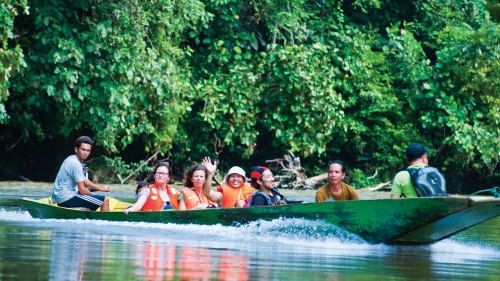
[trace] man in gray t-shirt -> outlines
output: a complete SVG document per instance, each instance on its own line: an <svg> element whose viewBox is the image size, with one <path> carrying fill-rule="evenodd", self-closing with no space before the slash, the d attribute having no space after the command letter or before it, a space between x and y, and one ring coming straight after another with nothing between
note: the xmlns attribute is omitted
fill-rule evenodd
<svg viewBox="0 0 500 281"><path fill-rule="evenodd" d="M75 154L67 157L61 166L54 183L52 195L52 201L60 206L69 208L80 207L88 208L94 211L101 206L101 211L109 211L109 199L102 195L94 195L86 188L88 187L103 192L107 192L111 189L107 185L99 186L93 183L84 176L82 163L89 156L93 143L92 139L86 136L82 136L77 139L75 143Z"/></svg>

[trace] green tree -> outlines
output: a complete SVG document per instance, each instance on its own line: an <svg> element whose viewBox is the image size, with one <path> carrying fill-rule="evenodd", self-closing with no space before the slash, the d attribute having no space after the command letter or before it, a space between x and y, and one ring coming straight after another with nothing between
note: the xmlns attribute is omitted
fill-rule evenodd
<svg viewBox="0 0 500 281"><path fill-rule="evenodd" d="M26 14L28 13L27 0L4 0L0 5L0 124L5 123L8 118L4 103L8 98L9 94L10 82L11 77L17 72L26 66L21 48L17 43L13 48L9 42L9 40L15 43L14 22L15 17L19 15L20 12Z"/></svg>
<svg viewBox="0 0 500 281"><path fill-rule="evenodd" d="M498 43L500 39L500 29L498 24L485 24L476 30L469 25L465 23L459 26L448 26L439 33L438 41L443 48L437 52L437 61L430 78L432 82L424 84L426 101L433 103L435 110L425 112L422 117L423 125L440 132L444 138L443 143L455 147L454 154L447 155L447 166L468 170L472 169L481 170L488 174L494 173L500 159L500 117L500 48Z"/></svg>
<svg viewBox="0 0 500 281"><path fill-rule="evenodd" d="M11 115L9 129L16 131L21 128L22 139L26 140L31 136L36 136L40 139L50 138L55 135L67 136L76 131L86 131L95 136L101 146L115 152L131 143L138 138L142 138L148 150L152 149L167 152L177 131L178 120L183 116L184 110L178 96L191 89L188 80L189 74L183 57L186 51L181 45L183 32L207 20L203 4L196 1L177 2L167 1L144 2L140 1L55 1L33 1L32 6L32 15L19 20L19 26L24 32L21 44L26 53L31 53L26 59L28 66L24 75L18 77L6 106Z"/></svg>

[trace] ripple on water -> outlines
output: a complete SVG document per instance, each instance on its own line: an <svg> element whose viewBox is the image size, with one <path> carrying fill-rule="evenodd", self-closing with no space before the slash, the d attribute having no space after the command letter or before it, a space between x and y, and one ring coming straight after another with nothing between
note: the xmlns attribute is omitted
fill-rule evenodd
<svg viewBox="0 0 500 281"><path fill-rule="evenodd" d="M217 248L242 248L242 237L247 237L262 247L286 247L288 251L292 248L302 252L313 252L321 249L322 253L338 255L344 253L350 255L370 256L393 255L400 255L402 247L405 255L413 253L430 252L432 259L438 262L464 262L468 260L479 259L500 260L500 250L490 245L476 241L460 241L448 239L430 245L412 246L399 246L380 244L369 244L360 237L341 228L322 221L314 221L302 219L277 219L270 221L261 220L241 225L231 226L161 223L105 221L74 219L70 220L48 219L33 219L27 211L13 211L0 209L0 221L17 222L24 224L31 224L36 227L70 229L74 231L83 230L115 236L117 240L138 241L153 240L157 243L169 244L173 242L181 244L188 243L194 246L207 246ZM249 244L247 250L255 248L254 244Z"/></svg>

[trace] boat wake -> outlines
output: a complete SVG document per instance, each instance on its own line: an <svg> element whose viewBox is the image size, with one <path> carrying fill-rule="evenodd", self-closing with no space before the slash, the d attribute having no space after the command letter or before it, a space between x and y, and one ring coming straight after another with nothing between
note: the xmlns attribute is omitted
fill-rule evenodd
<svg viewBox="0 0 500 281"><path fill-rule="evenodd" d="M433 260L440 261L455 260L459 257L465 257L474 259L474 256L490 256L494 261L500 258L500 251L487 244L475 244L471 242L448 239L429 245L409 246L377 244L369 244L358 236L326 222L301 219L277 219L270 221L261 220L240 225L230 226L162 223L130 222L72 219L33 219L27 211L20 210L16 211L0 209L0 222L15 223L50 229L57 232L72 232L104 235L113 239L137 243L148 243L152 241L157 244L202 247L256 251L256 244L260 247L281 248L285 251L292 250L299 253L312 253L319 250L324 254L341 255L352 255L354 249L357 255L366 256L399 255L401 248L407 254L412 252L431 251ZM252 243L241 243L245 240L252 241ZM246 245L247 249L242 249L242 245Z"/></svg>
<svg viewBox="0 0 500 281"><path fill-rule="evenodd" d="M457 263L457 261L461 261L465 262L470 259L473 259L474 256L480 257L483 261L485 259L498 260L500 257L500 251L492 246L484 243L471 241L456 241L451 238L429 245L433 253L439 253L432 256L433 260L445 263Z"/></svg>
<svg viewBox="0 0 500 281"><path fill-rule="evenodd" d="M253 241L257 241L261 244L270 244L293 245L297 247L322 248L328 247L337 248L368 248L372 246L356 235L325 222L300 219L276 219L272 221L261 220L244 224L240 224L232 226L212 225L179 224L167 223L129 222L104 221L100 220L64 219L33 219L27 211L7 211L0 208L0 221L6 221L33 224L41 227L70 229L75 230L86 230L94 232L104 232L109 235L124 235L126 240L133 240L140 241L146 239L171 243L171 237L177 237L175 241L182 241L179 237L193 241L200 241L204 243L208 240L215 242L222 242L216 247L224 247L233 242L240 244L243 236ZM144 233L149 234L144 237Z"/></svg>
<svg viewBox="0 0 500 281"><path fill-rule="evenodd" d="M16 211L5 210L4 208L0 209L0 221L14 221L12 222L19 221L32 221L34 220L29 213L30 212L20 210Z"/></svg>

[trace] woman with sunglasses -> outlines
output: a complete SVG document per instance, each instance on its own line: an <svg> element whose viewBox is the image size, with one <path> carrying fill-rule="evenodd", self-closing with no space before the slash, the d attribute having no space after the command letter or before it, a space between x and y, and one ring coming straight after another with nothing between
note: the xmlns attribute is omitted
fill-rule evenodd
<svg viewBox="0 0 500 281"><path fill-rule="evenodd" d="M208 171L206 167L202 165L196 164L189 168L187 172L185 178L184 187L181 191L181 195L179 197L179 210L189 210L204 209L213 207L217 207L217 204L211 201L207 198L203 192L203 188L206 181L208 175Z"/></svg>
<svg viewBox="0 0 500 281"><path fill-rule="evenodd" d="M129 212L144 211L155 211L173 209L178 209L178 198L180 194L176 189L168 185L168 183L171 179L170 174L171 171L168 162L159 162L153 170L154 174L155 183L142 191L141 192L137 201L132 207L123 211L127 216Z"/></svg>

